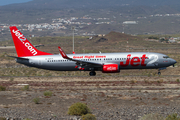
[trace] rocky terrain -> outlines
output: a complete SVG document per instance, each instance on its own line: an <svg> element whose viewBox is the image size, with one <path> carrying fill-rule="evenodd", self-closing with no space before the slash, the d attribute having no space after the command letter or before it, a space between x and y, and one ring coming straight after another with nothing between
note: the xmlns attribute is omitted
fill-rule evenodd
<svg viewBox="0 0 180 120"><path fill-rule="evenodd" d="M142 77L138 76L127 76L115 77L111 76L107 77L17 77L13 78L9 77L0 77L0 85L6 87L6 91L0 91L0 117L13 118L19 120L26 118L34 120L75 120L81 117L76 116L69 116L67 113L68 109L73 103L80 102L87 104L91 111L96 116L97 120L137 120L145 114L153 113L157 113L162 115L165 117L170 114L175 113L179 113L180 109L179 105L180 101L179 88L180 84L179 80L179 76L150 77L146 76ZM53 93L51 97L44 96L43 92L48 90ZM33 101L34 98L40 98L39 104L35 104ZM24 85L29 85L29 90L23 90Z"/></svg>

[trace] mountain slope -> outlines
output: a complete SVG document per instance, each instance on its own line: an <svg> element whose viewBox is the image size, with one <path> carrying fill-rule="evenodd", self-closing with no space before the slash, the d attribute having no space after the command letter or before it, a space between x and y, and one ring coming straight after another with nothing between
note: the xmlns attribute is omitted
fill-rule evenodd
<svg viewBox="0 0 180 120"><path fill-rule="evenodd" d="M86 9L93 8L99 8L116 7L120 7L128 5L129 6L164 6L168 6L175 7L175 8L180 5L180 4L179 0L110 0L112 1L108 0L34 0L27 3L19 4L10 5L12 9L14 7L27 8L46 9L53 9L76 8L88 8ZM8 7L4 6L6 7L1 7L5 9Z"/></svg>

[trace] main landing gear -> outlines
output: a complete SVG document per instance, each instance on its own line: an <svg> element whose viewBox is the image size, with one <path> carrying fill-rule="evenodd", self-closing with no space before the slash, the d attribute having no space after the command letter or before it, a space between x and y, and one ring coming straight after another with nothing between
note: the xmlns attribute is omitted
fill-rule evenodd
<svg viewBox="0 0 180 120"><path fill-rule="evenodd" d="M90 72L89 73L90 76L95 76L96 74L96 72L94 71L92 71Z"/></svg>
<svg viewBox="0 0 180 120"><path fill-rule="evenodd" d="M160 77L161 74L160 69L158 69L158 74Z"/></svg>

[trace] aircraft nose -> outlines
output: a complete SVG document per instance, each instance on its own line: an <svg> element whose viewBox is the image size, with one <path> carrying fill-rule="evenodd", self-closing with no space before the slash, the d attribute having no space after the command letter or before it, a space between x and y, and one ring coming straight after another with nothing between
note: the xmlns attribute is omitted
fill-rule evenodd
<svg viewBox="0 0 180 120"><path fill-rule="evenodd" d="M173 59L171 60L171 64L175 65L173 64L177 63L177 61Z"/></svg>

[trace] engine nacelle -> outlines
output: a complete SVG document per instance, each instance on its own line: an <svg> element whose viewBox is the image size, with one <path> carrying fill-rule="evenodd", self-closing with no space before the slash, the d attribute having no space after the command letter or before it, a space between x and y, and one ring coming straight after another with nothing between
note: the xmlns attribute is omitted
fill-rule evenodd
<svg viewBox="0 0 180 120"><path fill-rule="evenodd" d="M102 70L103 73L116 73L120 72L119 65L117 64L106 64L108 65L103 65Z"/></svg>

